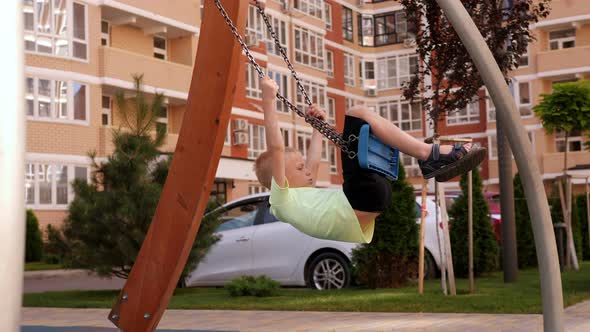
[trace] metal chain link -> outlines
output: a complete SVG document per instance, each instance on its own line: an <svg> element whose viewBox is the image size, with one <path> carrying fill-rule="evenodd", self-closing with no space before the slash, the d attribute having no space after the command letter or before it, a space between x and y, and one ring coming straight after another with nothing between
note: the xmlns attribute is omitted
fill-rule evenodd
<svg viewBox="0 0 590 332"><path fill-rule="evenodd" d="M309 116L290 102L288 99L279 93L275 96L291 110L301 117L315 129L331 141L352 159L356 157L356 151L349 151L349 145L351 141L343 139L342 135L335 130L330 124L320 119ZM298 89L302 94L307 105L311 107L312 103L289 59L284 49L281 45L277 35L259 2L255 1L258 11L261 14L278 50L281 54L297 84ZM227 24L230 28L232 33L236 38L250 62L258 73L261 78L267 77L263 69L255 60L248 47L238 32L235 26L222 5L219 0L214 0L216 5Z"/></svg>

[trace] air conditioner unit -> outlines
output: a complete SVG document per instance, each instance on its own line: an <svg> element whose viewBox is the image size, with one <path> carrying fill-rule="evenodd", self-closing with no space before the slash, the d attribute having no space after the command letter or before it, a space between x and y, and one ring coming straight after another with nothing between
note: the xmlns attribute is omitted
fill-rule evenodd
<svg viewBox="0 0 590 332"><path fill-rule="evenodd" d="M408 48L412 48L416 46L416 40L413 38L405 38L403 42L404 47Z"/></svg>
<svg viewBox="0 0 590 332"><path fill-rule="evenodd" d="M244 119L235 119L233 122L233 131L236 132L243 132L248 130L248 121Z"/></svg>
<svg viewBox="0 0 590 332"><path fill-rule="evenodd" d="M374 88L370 88L366 90L365 89L365 93L367 97L376 97L377 95L377 90Z"/></svg>
<svg viewBox="0 0 590 332"><path fill-rule="evenodd" d="M249 141L249 136L247 132L234 132L234 137L233 144L234 146L243 145L247 145Z"/></svg>
<svg viewBox="0 0 590 332"><path fill-rule="evenodd" d="M257 47L259 43L259 40L257 34L254 32L246 32L245 38L245 42L248 47Z"/></svg>

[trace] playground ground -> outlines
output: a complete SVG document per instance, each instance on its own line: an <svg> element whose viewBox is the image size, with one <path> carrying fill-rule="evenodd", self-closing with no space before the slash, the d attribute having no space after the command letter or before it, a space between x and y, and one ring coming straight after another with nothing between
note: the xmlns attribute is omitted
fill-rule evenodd
<svg viewBox="0 0 590 332"><path fill-rule="evenodd" d="M189 332L222 331L339 331L371 332L384 331L467 331L487 332L496 331L542 331L542 315L484 314L444 314L422 313L369 313L347 312L245 311L206 310L167 310L159 326L158 331L172 332L185 331ZM22 332L112 332L117 331L106 318L108 314L109 309L22 308ZM590 300L569 307L565 311L565 332L590 332Z"/></svg>

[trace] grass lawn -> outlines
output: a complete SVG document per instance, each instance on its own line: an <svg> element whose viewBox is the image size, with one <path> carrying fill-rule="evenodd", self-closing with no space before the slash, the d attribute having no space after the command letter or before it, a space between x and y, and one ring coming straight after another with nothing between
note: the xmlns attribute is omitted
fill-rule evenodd
<svg viewBox="0 0 590 332"><path fill-rule="evenodd" d="M356 311L379 312L446 312L469 313L542 313L542 308L538 272L534 270L520 271L518 283L504 285L501 272L476 279L476 294L468 295L468 281L464 279L457 280L458 297L445 296L441 294L439 280L426 282L424 295L418 295L416 286L399 289L382 289L374 290L359 288L319 292L307 289L281 289L276 296L263 298L245 297L231 298L223 288L204 288L180 289L176 291L169 306L170 309L207 309L262 310L317 311ZM53 292L24 295L24 306L36 307L110 308L118 295L117 291L75 291L71 292ZM590 262L583 262L579 272L566 272L562 274L565 304L569 306L590 298Z"/></svg>
<svg viewBox="0 0 590 332"><path fill-rule="evenodd" d="M50 264L42 262L28 262L30 263L25 263L25 271L37 271L54 270L63 269L62 265L56 264Z"/></svg>

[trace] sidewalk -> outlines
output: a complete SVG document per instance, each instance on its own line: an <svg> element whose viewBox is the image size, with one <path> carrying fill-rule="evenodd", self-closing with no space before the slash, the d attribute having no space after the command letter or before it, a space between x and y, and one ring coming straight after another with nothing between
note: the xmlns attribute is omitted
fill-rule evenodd
<svg viewBox="0 0 590 332"><path fill-rule="evenodd" d="M203 310L167 310L159 326L159 331L252 331L300 331L337 332L420 331L438 331L442 332L469 331L485 332L508 331L520 331L525 332L542 331L542 315L460 314L398 313L320 312L241 311ZM75 332L112 332L116 331L106 318L110 310L105 309L81 309L23 308L22 313L23 332L56 332L60 331ZM590 332L590 300L566 309L566 317L565 332Z"/></svg>
<svg viewBox="0 0 590 332"><path fill-rule="evenodd" d="M87 270L48 270L46 271L28 271L24 272L23 283L23 293L36 293L48 291L83 290L102 290L121 289L125 283L125 279L115 278L102 278Z"/></svg>

